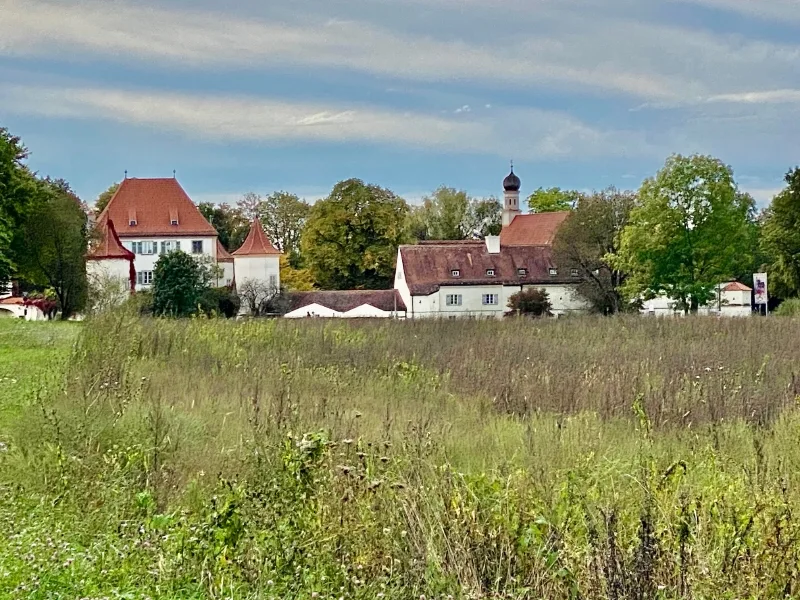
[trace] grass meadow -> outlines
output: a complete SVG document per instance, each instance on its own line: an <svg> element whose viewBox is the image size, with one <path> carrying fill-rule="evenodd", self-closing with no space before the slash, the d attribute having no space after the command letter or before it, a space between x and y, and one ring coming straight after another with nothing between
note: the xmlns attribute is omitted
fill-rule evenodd
<svg viewBox="0 0 800 600"><path fill-rule="evenodd" d="M710 319L581 318L557 320L409 322L154 320L120 311L80 324L0 322L0 598L278 598L371 599L375 598L724 599L800 597L800 322L787 318L724 320Z"/></svg>

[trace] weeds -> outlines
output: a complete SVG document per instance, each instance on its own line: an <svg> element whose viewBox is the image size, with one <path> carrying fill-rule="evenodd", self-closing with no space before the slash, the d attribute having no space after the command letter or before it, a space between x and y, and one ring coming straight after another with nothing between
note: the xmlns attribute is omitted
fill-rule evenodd
<svg viewBox="0 0 800 600"><path fill-rule="evenodd" d="M572 319L561 322L455 322L403 323L162 321L121 313L86 323L68 365L57 359L57 371L38 385L30 378L24 401L0 421L8 446L0 455L0 594L5 597L298 598L699 598L783 598L796 596L800 555L797 386L800 324L780 319L717 320Z"/></svg>

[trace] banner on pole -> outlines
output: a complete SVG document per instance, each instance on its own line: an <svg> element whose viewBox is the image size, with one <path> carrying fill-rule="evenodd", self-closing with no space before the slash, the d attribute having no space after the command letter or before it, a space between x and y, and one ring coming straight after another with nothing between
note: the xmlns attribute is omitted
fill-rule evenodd
<svg viewBox="0 0 800 600"><path fill-rule="evenodd" d="M754 287L754 301L756 305L766 305L768 302L767 279L767 273L757 273L753 275Z"/></svg>

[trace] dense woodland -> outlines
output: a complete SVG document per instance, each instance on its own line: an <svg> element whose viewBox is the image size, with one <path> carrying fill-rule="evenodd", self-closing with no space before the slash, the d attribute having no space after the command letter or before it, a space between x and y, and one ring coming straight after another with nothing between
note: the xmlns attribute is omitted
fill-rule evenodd
<svg viewBox="0 0 800 600"><path fill-rule="evenodd" d="M614 188L588 193L556 188L535 190L526 200L530 212L573 211L555 239L555 261L565 268L577 269L581 277L579 291L598 313L610 314L635 308L634 300L665 294L689 313L707 301L720 281L737 279L750 284L753 271L769 271L772 294L778 301L800 295L800 167L788 170L785 188L760 212L750 196L738 188L732 168L711 156L669 156L663 168L632 192ZM411 205L390 190L353 178L336 184L328 197L312 204L286 191L263 195L248 193L234 205L203 203L198 206L228 250L235 250L246 237L250 220L258 216L273 243L283 252L282 281L288 290L329 289L378 289L391 287L398 245L421 240L451 240L479 238L499 233L502 204L497 198L474 198L464 191L442 185L417 205ZM119 184L113 184L88 207L71 189L67 181L33 173L26 165L28 151L21 140L5 129L0 129L0 283L17 280L23 292L53 303L64 318L84 309L91 294L86 280L84 257L91 235L89 213L100 214Z"/></svg>

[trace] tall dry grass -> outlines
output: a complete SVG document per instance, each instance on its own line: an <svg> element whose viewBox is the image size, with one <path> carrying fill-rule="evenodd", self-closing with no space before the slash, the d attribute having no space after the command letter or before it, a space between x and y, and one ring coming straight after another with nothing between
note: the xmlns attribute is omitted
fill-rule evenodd
<svg viewBox="0 0 800 600"><path fill-rule="evenodd" d="M109 595L137 586L156 597L303 597L350 598L442 596L466 597L629 598L787 597L796 594L800 546L797 414L798 323L778 319L720 320L580 319L506 322L170 321L143 319L122 313L87 323L61 388L41 390L28 411L13 424L13 449L0 463L6 484L6 514L26 514L29 534L7 540L0 556L11 558L34 536L64 540L72 558L48 568L38 552L28 562L10 561L7 589L18 593L38 571L47 571L50 588Z"/></svg>

